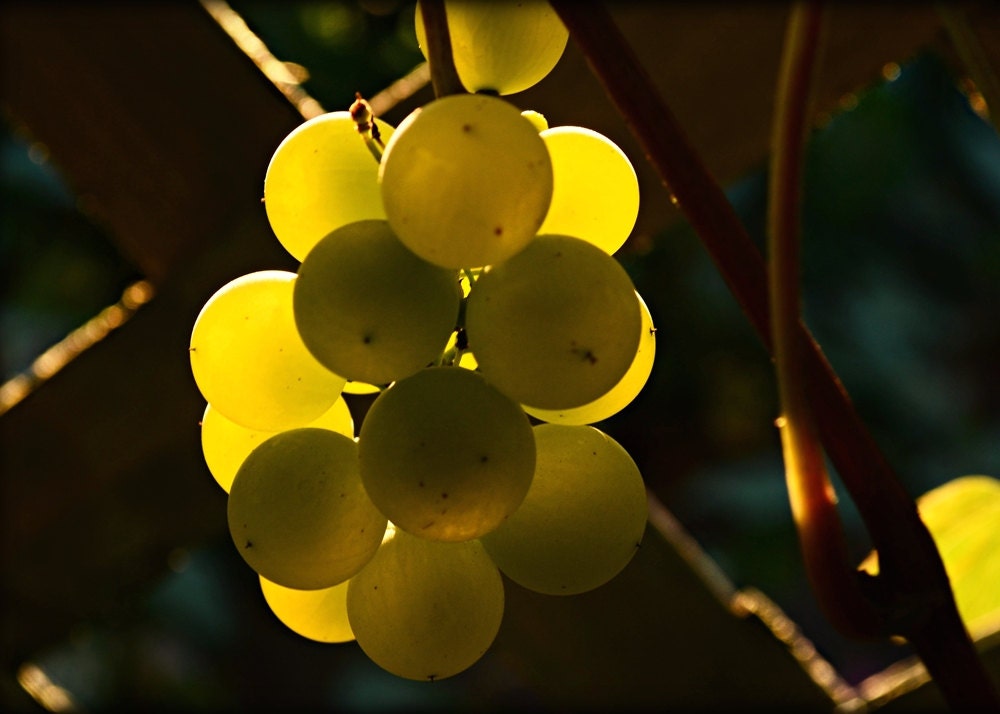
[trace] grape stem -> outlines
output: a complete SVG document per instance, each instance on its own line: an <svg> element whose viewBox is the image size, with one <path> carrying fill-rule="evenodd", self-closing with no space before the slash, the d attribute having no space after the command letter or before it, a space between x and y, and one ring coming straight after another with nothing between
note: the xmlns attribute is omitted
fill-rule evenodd
<svg viewBox="0 0 1000 714"><path fill-rule="evenodd" d="M958 613L940 554L909 496L868 431L837 376L802 321L798 319L793 335L799 345L803 384L818 435L859 512L879 554L881 570L873 596L878 598L894 630L904 633L951 706L960 709L1000 709L1000 702ZM595 0L549 0L586 60L700 239L767 349L773 349L770 327L767 273L764 260L720 187L703 164L653 82L603 4Z"/></svg>
<svg viewBox="0 0 1000 714"><path fill-rule="evenodd" d="M419 6L423 21L427 45L427 55L435 97L439 98L450 95L466 93L455 66L444 0L419 0Z"/></svg>
<svg viewBox="0 0 1000 714"><path fill-rule="evenodd" d="M384 150L384 146L375 118L372 108L360 93L355 93L355 100L349 108L350 114L356 125L357 131L364 139L367 147L377 162L380 163Z"/></svg>
<svg viewBox="0 0 1000 714"><path fill-rule="evenodd" d="M852 566L837 506L835 493L825 466L822 449L804 387L801 348L797 327L801 314L799 258L803 156L808 126L812 79L818 61L824 14L822 5L812 2L794 4L788 24L776 96L769 181L768 243L771 333L781 415L776 421L780 432L790 504L804 557L806 572L823 612L840 632L858 638L885 634L884 619L863 593L856 568Z"/></svg>

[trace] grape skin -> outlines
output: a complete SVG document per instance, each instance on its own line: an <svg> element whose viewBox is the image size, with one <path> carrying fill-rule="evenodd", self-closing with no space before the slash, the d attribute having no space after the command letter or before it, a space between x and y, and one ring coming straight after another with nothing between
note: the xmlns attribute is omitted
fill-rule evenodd
<svg viewBox="0 0 1000 714"><path fill-rule="evenodd" d="M552 168L548 152L534 125L507 101L484 95L451 95L434 100L406 117L386 145L379 171L379 182L386 217L401 241L416 254L430 262L452 269L474 268L507 260L531 241L546 215L552 192Z"/></svg>
<svg viewBox="0 0 1000 714"><path fill-rule="evenodd" d="M537 592L554 595L570 595L589 591L605 583L619 573L633 557L642 539L647 518L647 499L641 474L628 453L609 436L590 426L543 424L534 427L538 452L536 472L531 489L518 511L495 531L482 537L481 542L504 574L522 586Z"/></svg>
<svg viewBox="0 0 1000 714"><path fill-rule="evenodd" d="M469 92L491 91L501 95L517 93L535 85L549 74L561 58L568 40L568 32L558 16L547 2L536 0L532 2L478 2L446 0L445 7L454 61L460 80ZM421 9L418 2L415 19L415 28L419 47L427 59L427 44Z"/></svg>
<svg viewBox="0 0 1000 714"><path fill-rule="evenodd" d="M560 126L543 130L540 135L549 151L553 166L553 196L548 212L539 232L569 235L583 239L596 245L609 254L614 254L628 239L638 216L640 195L637 176L626 154L608 138L590 129L573 126Z"/></svg>
<svg viewBox="0 0 1000 714"><path fill-rule="evenodd" d="M335 230L318 243L300 266L293 297L294 318L304 344L323 365L349 379L377 385L404 378L437 359L455 328L461 299L457 273L423 261L404 247L384 219L352 223Z"/></svg>
<svg viewBox="0 0 1000 714"><path fill-rule="evenodd" d="M642 317L631 280L615 259L586 241L568 236L540 235L518 255L484 273L472 288L467 301L465 323L469 346L483 375L507 395L522 404L543 409L563 409L585 405L609 391L625 375L638 350Z"/></svg>
<svg viewBox="0 0 1000 714"><path fill-rule="evenodd" d="M362 485L358 471L357 444L353 439L325 429L299 428L273 435L250 453L238 471L230 490L227 511L230 533L240 555L258 574L284 587L307 590L331 587L352 577L373 557L386 529L387 521L371 502Z"/></svg>
<svg viewBox="0 0 1000 714"><path fill-rule="evenodd" d="M373 403L362 424L359 436L359 454L362 480L374 504L399 528L429 540L465 541L492 530L516 510L529 488L535 465L534 437L528 418L517 404L492 387L481 375L464 368L451 366L426 369L387 388Z"/></svg>
<svg viewBox="0 0 1000 714"><path fill-rule="evenodd" d="M631 366L619 382L606 393L590 403L578 407L560 410L546 410L525 406L525 410L529 415L545 422L577 425L592 424L611 417L629 405L638 395L645 385L651 374L656 354L656 331L648 308L640 295L636 293L642 312L642 324L639 348Z"/></svg>
<svg viewBox="0 0 1000 714"><path fill-rule="evenodd" d="M192 330L189 353L192 371L198 389L207 402L230 420L250 429L276 431L301 426L315 419L332 406L340 395L346 379L329 370L317 361L303 343L296 328L292 307L295 273L277 270L266 270L247 274L227 283L209 298L198 315Z"/></svg>
<svg viewBox="0 0 1000 714"><path fill-rule="evenodd" d="M477 540L455 543L429 541L396 529L385 541L370 563L349 582L347 596L347 607L349 622L361 648L380 667L398 676L412 680L434 681L455 675L471 666L485 654L498 633L504 609L503 582L498 569Z"/></svg>
<svg viewBox="0 0 1000 714"><path fill-rule="evenodd" d="M297 260L302 261L314 245L331 231L343 225L359 220L384 218L377 178L378 164L367 147L348 111L337 111L317 116L300 125L283 139L272 156L264 179L264 205L270 225L280 243ZM394 131L392 126L376 118L375 122L383 141L388 141Z"/></svg>
<svg viewBox="0 0 1000 714"><path fill-rule="evenodd" d="M268 606L277 618L288 628L302 636L315 641L327 643L344 643L355 639L347 617L346 599L349 580L328 588L313 590L300 590L284 587L259 576L262 593Z"/></svg>
<svg viewBox="0 0 1000 714"><path fill-rule="evenodd" d="M249 429L229 420L211 405L207 405L201 421L201 438L203 455L210 472L222 489L228 493L238 470L249 453L261 443L278 432ZM344 398L338 398L330 409L305 426L327 429L350 437L354 436L353 419Z"/></svg>

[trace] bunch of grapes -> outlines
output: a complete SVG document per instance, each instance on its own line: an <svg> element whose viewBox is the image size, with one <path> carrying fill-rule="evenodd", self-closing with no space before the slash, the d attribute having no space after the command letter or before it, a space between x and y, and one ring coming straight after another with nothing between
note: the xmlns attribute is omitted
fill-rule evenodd
<svg viewBox="0 0 1000 714"><path fill-rule="evenodd" d="M554 66L566 43L567 33L547 4L447 3L457 69L469 93L441 97L414 111L395 129L372 115L360 97L349 111L329 113L305 122L284 139L271 159L263 187L267 216L277 239L300 263L297 273L273 270L244 275L223 286L206 302L193 327L189 354L196 383L207 404L201 428L206 465L228 495L228 526L238 552L259 576L264 598L277 617L298 634L322 642L356 641L371 660L400 677L430 681L454 675L480 659L500 628L505 597L502 575L541 594L569 595L590 590L613 578L633 557L646 527L646 496L640 472L623 447L591 425L619 411L637 395L650 374L655 346L651 316L613 253L626 241L638 214L638 182L628 158L608 139L583 127L547 127L545 119L500 97L535 83ZM377 394L357 430L343 396L368 392Z"/></svg>

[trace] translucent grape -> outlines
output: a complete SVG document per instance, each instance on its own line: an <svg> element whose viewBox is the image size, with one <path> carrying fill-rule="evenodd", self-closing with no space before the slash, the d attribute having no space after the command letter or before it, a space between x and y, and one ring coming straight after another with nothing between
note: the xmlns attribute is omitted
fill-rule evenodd
<svg viewBox="0 0 1000 714"><path fill-rule="evenodd" d="M387 523L386 518L374 506L363 488L358 471L357 444L353 439L325 429L301 428L283 432L269 438L252 451L241 466L231 487L228 502L228 520L231 536L241 556L261 576L284 587L307 590L331 587L349 579L370 560L381 542Z"/></svg>
<svg viewBox="0 0 1000 714"><path fill-rule="evenodd" d="M396 530L394 535L386 540L368 565L350 581L346 598L350 624L361 648L377 665L398 676L415 680L432 681L452 676L474 665L493 643L502 620L504 601L503 583L498 569L477 540L453 543L430 541Z"/></svg>
<svg viewBox="0 0 1000 714"><path fill-rule="evenodd" d="M287 588L260 577L260 583L267 605L279 620L290 629L300 635L309 639L326 643L344 643L355 639L348 620L346 602L349 580L329 588L313 590L299 590Z"/></svg>
<svg viewBox="0 0 1000 714"><path fill-rule="evenodd" d="M292 307L293 286L297 275L291 272L269 270L244 275L224 285L204 305L193 326L190 344L190 361L195 382L204 399L230 420L251 429L277 431L301 426L315 419L331 407L340 394L346 380L330 371L316 360L303 343L296 328Z"/></svg>
<svg viewBox="0 0 1000 714"><path fill-rule="evenodd" d="M228 493L238 470L249 453L261 443L278 432L249 429L229 420L210 405L207 405L201 422L201 439L203 454L210 472L221 487ZM353 438L354 434L353 419L344 398L338 398L330 409L305 426L327 429Z"/></svg>
<svg viewBox="0 0 1000 714"><path fill-rule="evenodd" d="M550 5L542 0L515 3L480 0L446 0L445 5L454 60L461 82L469 92L492 91L504 95L520 92L536 84L551 72L561 58L568 40L568 31ZM415 20L418 43L426 59L427 45L421 10L418 3Z"/></svg>
<svg viewBox="0 0 1000 714"><path fill-rule="evenodd" d="M628 406L639 394L650 376L654 362L656 343L655 337L656 333L649 310L640 296L636 293L642 312L642 324L638 351L629 369L618 383L609 391L592 402L579 407L561 410L547 410L525 407L525 411L530 415L542 421L565 424L592 424L608 418Z"/></svg>
<svg viewBox="0 0 1000 714"><path fill-rule="evenodd" d="M300 125L281 142L272 157L265 176L264 187L265 210L272 229L280 242L291 255L301 262L316 243L334 229L355 221L367 219L381 219L385 217L377 183L378 163L357 131L355 122L346 110L316 116ZM376 118L382 140L387 142L394 128Z"/></svg>
<svg viewBox="0 0 1000 714"><path fill-rule="evenodd" d="M389 387L375 400L363 421L359 437L361 478L374 504L399 528L427 539L462 542L489 532L516 510L528 489L534 469L534 437L527 417L518 405L491 386L480 374L458 367L427 368Z"/></svg>
<svg viewBox="0 0 1000 714"><path fill-rule="evenodd" d="M539 232L574 236L595 244L609 254L615 253L627 240L636 222L639 208L639 185L633 166L622 150L608 138L590 129L572 126L559 126L542 131L540 135L549 150L553 168L553 193L550 207Z"/></svg>
<svg viewBox="0 0 1000 714"><path fill-rule="evenodd" d="M418 255L431 262L449 268L470 268L501 262L521 250L533 238L548 209L552 188L552 172L548 151L533 124L512 105L499 98L480 95L451 95L433 101L406 117L386 146L379 173L382 198L387 218L402 242Z"/></svg>
<svg viewBox="0 0 1000 714"><path fill-rule="evenodd" d="M401 244L385 220L372 220L352 223L335 230L316 245L300 266L293 299L295 320L304 343L316 358L331 370L349 379L375 384L385 384L412 374L438 358L456 325L461 297L457 273L421 260Z"/></svg>
<svg viewBox="0 0 1000 714"><path fill-rule="evenodd" d="M592 427L544 424L534 427L537 443L537 467L531 489L518 511L501 526L480 540L505 575L524 587L544 594L567 595L585 592L606 583L626 566L640 545L647 518L647 500L641 474L628 453L609 436Z"/></svg>
<svg viewBox="0 0 1000 714"><path fill-rule="evenodd" d="M549 128L548 121L544 115L534 110L525 110L521 112L523 116L530 121L537 131L541 132Z"/></svg>
<svg viewBox="0 0 1000 714"><path fill-rule="evenodd" d="M532 407L553 410L581 406L603 395L622 379L637 354L642 316L630 278L616 260L592 244L568 236L540 235L520 254L484 273L474 284L467 301L465 325L469 345L484 376L512 399Z"/></svg>

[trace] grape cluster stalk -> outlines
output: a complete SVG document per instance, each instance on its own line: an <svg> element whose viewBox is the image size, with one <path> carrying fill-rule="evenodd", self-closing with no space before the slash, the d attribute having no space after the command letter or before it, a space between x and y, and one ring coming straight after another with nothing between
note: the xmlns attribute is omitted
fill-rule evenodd
<svg viewBox="0 0 1000 714"><path fill-rule="evenodd" d="M308 639L332 643L355 641L376 664L401 677L428 682L461 673L481 658L498 634L504 607L504 577L539 593L575 595L605 584L628 564L642 541L647 515L645 488L636 463L616 441L593 425L627 407L649 379L655 353L655 328L648 309L614 254L628 238L638 214L639 186L629 159L611 140L582 126L550 126L543 115L516 107L507 97L544 79L560 58L569 34L547 3L455 3L445 2L456 69L466 92L438 97L393 127L373 116L360 96L350 110L326 113L300 124L276 148L264 179L264 206L274 235L299 264L298 271L265 270L238 277L209 297L191 329L190 356L194 380L207 403L202 423L202 448L210 473L228 494L227 520L236 550L259 576L265 602L286 626ZM376 394L361 425L354 425L344 395ZM423 48L423 29L418 5L416 28Z"/></svg>

